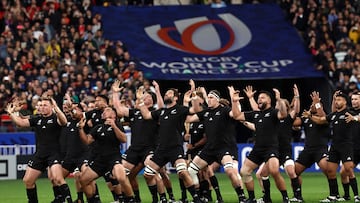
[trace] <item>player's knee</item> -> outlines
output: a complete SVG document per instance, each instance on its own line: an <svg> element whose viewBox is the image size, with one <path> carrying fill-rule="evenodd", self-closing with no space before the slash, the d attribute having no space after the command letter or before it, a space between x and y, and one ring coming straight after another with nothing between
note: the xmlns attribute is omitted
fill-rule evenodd
<svg viewBox="0 0 360 203"><path fill-rule="evenodd" d="M234 162L229 162L225 163L223 167L224 167L224 170L231 169L233 169L234 168L233 163Z"/></svg>
<svg viewBox="0 0 360 203"><path fill-rule="evenodd" d="M242 178L245 183L251 182L253 180L250 168L246 166L243 166L240 171L240 174Z"/></svg>
<svg viewBox="0 0 360 203"><path fill-rule="evenodd" d="M197 175L200 169L200 167L194 163L192 161L189 165L188 169L190 176L192 179L195 185L199 184L198 176Z"/></svg>
<svg viewBox="0 0 360 203"><path fill-rule="evenodd" d="M176 170L178 174L182 173L187 170L187 166L186 163L178 163L176 166Z"/></svg>
<svg viewBox="0 0 360 203"><path fill-rule="evenodd" d="M157 173L157 171L148 165L147 164L144 170L144 174L145 178L150 177L152 177L156 175Z"/></svg>
<svg viewBox="0 0 360 203"><path fill-rule="evenodd" d="M286 168L290 166L294 167L295 165L294 161L291 159L287 159L289 160L286 160L284 164L284 168Z"/></svg>

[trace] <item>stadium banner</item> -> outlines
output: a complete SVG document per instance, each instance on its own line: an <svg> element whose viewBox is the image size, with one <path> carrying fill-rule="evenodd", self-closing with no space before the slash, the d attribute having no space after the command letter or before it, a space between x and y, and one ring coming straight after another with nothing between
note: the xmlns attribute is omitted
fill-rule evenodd
<svg viewBox="0 0 360 203"><path fill-rule="evenodd" d="M0 156L0 180L3 180L16 179L17 175L16 170L16 156L14 155L9 155L7 156Z"/></svg>
<svg viewBox="0 0 360 203"><path fill-rule="evenodd" d="M238 151L239 163L240 167L241 165L244 161L246 157L251 151L253 147L253 144L238 144ZM293 156L293 160L295 161L303 149L304 148L304 144L302 143L292 143ZM321 172L321 170L317 164L313 164L312 167L309 168L305 171L308 172ZM356 171L354 172L360 172L360 165L357 165L354 170ZM281 167L282 172L283 171L283 167Z"/></svg>
<svg viewBox="0 0 360 203"><path fill-rule="evenodd" d="M193 79L198 80L263 79L323 77L322 72L315 70L311 56L307 51L301 38L293 26L286 20L283 12L277 4L243 4L241 5L229 5L225 8L219 8L215 9L204 5L144 7L94 7L93 12L101 14L103 23L104 37L111 40L120 41L127 47L131 56L136 57L137 68L143 71L145 78L167 80L184 80Z"/></svg>
<svg viewBox="0 0 360 203"><path fill-rule="evenodd" d="M25 174L26 169L29 161L33 156L34 155L17 155L16 158L16 175L17 179L22 179ZM40 177L43 178L47 178L47 172L43 172Z"/></svg>
<svg viewBox="0 0 360 203"><path fill-rule="evenodd" d="M20 132L10 133L6 132L8 133L0 133L0 145L16 145L14 144L23 145L34 145L35 143L35 137L34 132Z"/></svg>

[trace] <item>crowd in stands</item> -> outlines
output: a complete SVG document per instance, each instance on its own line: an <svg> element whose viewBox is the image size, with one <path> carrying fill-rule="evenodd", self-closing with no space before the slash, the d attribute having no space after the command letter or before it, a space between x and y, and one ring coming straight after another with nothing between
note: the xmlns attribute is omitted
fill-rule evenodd
<svg viewBox="0 0 360 203"><path fill-rule="evenodd" d="M281 0L281 6L286 12L288 20L294 25L302 36L308 49L314 58L316 69L323 71L325 76L329 79L329 84L332 86L333 90L338 89L349 94L360 89L360 0L310 0L306 1L300 0Z"/></svg>
<svg viewBox="0 0 360 203"><path fill-rule="evenodd" d="M80 1L70 0L60 2L47 0L37 1L3 0L0 13L1 23L0 28L1 32L0 39L0 82L0 113L4 113L4 107L9 99L15 94L25 101L27 114L31 114L38 99L46 91L53 95L56 101L60 104L65 93L70 93L75 101L89 101L94 100L94 96L101 94L107 95L112 83L115 78L121 81L126 88L124 98L130 101L134 99L133 91L138 84L150 84L143 77L141 72L136 70L136 65L126 47L121 41L111 41L104 38L101 21L101 15L92 13L91 8L95 4L87 0Z"/></svg>
<svg viewBox="0 0 360 203"><path fill-rule="evenodd" d="M75 101L87 102L93 100L97 94L108 94L114 78L120 80L126 89L122 99L126 99L130 108L135 98L134 91L140 84L150 88L150 84L137 69L137 65L127 48L121 41L111 41L103 37L102 20L101 15L92 13L92 6L122 6L125 1L115 0L109 1L89 0L1 0L0 9L0 114L5 114L4 109L7 101L15 95L23 99L26 104L25 113L32 114L36 103L44 91L49 91L60 105L65 93L70 93ZM315 60L316 68L325 73L334 89L341 89L348 93L360 88L360 0L282 0L278 2L286 13L289 21L298 29ZM134 2L126 1L130 4L151 4L151 2L145 1ZM253 1L243 1L248 3Z"/></svg>

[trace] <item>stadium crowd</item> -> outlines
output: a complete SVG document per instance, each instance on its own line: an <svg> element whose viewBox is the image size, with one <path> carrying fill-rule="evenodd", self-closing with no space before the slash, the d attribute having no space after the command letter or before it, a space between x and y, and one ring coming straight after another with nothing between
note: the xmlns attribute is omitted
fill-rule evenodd
<svg viewBox="0 0 360 203"><path fill-rule="evenodd" d="M356 90L360 89L360 48L359 44L360 36L360 2L356 0L317 0L311 0L307 1L297 0L281 0L281 6L286 12L288 20L296 27L303 39L309 51L313 56L315 61L316 69L323 71L333 89L341 89L343 92L350 93Z"/></svg>
<svg viewBox="0 0 360 203"><path fill-rule="evenodd" d="M65 1L45 0L12 1L3 0L0 10L0 78L0 113L2 114L7 101L15 94L19 95L27 105L25 109L29 115L34 112L34 105L43 92L50 89L59 105L66 92L70 93L75 100L87 102L99 94L107 94L114 79L122 81L127 93L123 95L129 105L133 105L135 100L134 92L137 87L144 84L150 89L150 84L143 76L141 71L137 71L137 65L126 46L120 41L112 41L104 38L101 23L101 15L92 13L91 6L102 5L122 6L120 1L111 1L69 0ZM339 89L348 93L360 88L360 47L358 43L360 36L360 17L359 13L360 5L359 1L319 1L283 0L278 2L286 13L287 18L299 31L308 47L309 51L314 57L316 68L323 71L334 90ZM151 3L141 2L146 5Z"/></svg>

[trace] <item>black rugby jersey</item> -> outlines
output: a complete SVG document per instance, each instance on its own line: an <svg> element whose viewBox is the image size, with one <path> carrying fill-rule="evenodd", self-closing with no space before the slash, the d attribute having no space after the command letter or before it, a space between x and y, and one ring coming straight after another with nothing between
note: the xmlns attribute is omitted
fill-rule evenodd
<svg viewBox="0 0 360 203"><path fill-rule="evenodd" d="M212 149L232 146L234 141L236 142L235 136L236 134L235 124L235 120L228 115L232 108L219 106L219 107L212 109L208 108L196 114L204 124L205 128L205 133L207 137L207 141L206 146L208 149Z"/></svg>
<svg viewBox="0 0 360 203"><path fill-rule="evenodd" d="M251 122L255 124L256 133L255 140L255 146L253 147L264 148L277 148L278 146L278 132L279 120L277 116L278 110L271 107L271 108L267 109L263 111L258 111L244 112L245 118L245 120Z"/></svg>
<svg viewBox="0 0 360 203"><path fill-rule="evenodd" d="M327 146L329 139L330 130L328 124L317 124L314 122L309 118L301 118L302 122L302 127L303 125L306 138L305 136L305 146L303 147L310 149L321 149L326 146Z"/></svg>
<svg viewBox="0 0 360 203"><path fill-rule="evenodd" d="M60 144L59 140L62 126L58 125L57 118L56 114L52 114L52 115L48 117L40 116L31 117L29 120L30 126L34 128L36 140L36 154L43 155L48 155L54 153L60 153Z"/></svg>
<svg viewBox="0 0 360 203"><path fill-rule="evenodd" d="M77 124L79 121L72 118L68 118L68 122L67 122L66 126L63 127L62 132L65 137L66 135L66 143L67 147L66 156L68 158L75 158L83 156L83 152L84 153L88 151L88 146L84 143L82 141L79 135L79 132Z"/></svg>
<svg viewBox="0 0 360 203"><path fill-rule="evenodd" d="M184 106L178 105L178 104L170 108L164 108L151 112L152 119L159 122L159 148L170 148L176 146L183 146L183 141L182 133L184 130L184 124L186 117L189 113L189 108Z"/></svg>
<svg viewBox="0 0 360 203"><path fill-rule="evenodd" d="M93 146L96 153L92 154L97 157L102 157L107 158L105 157L110 156L116 154L120 154L120 142L117 138L113 129L110 125L102 124L98 124L98 125L91 129L90 133L89 133L94 139L96 144ZM123 133L125 131L124 130L122 126L118 123L117 124L118 126Z"/></svg>
<svg viewBox="0 0 360 203"><path fill-rule="evenodd" d="M279 146L282 148L291 148L292 129L294 119L288 114L286 118L280 120L279 123L278 134L279 142Z"/></svg>
<svg viewBox="0 0 360 203"><path fill-rule="evenodd" d="M131 134L131 146L134 148L140 148L140 149L147 146L156 146L156 145L158 141L158 122L155 120L145 120L142 115L139 109L129 109L129 117L126 119L130 122ZM148 110L152 111L155 109L151 108Z"/></svg>
<svg viewBox="0 0 360 203"><path fill-rule="evenodd" d="M333 112L326 116L327 121L329 122L332 129L332 145L336 146L346 144L350 144L352 147L352 130L351 130L354 123L353 122L347 123L346 124L345 117L345 113L349 111L346 108L345 110L338 112Z"/></svg>

